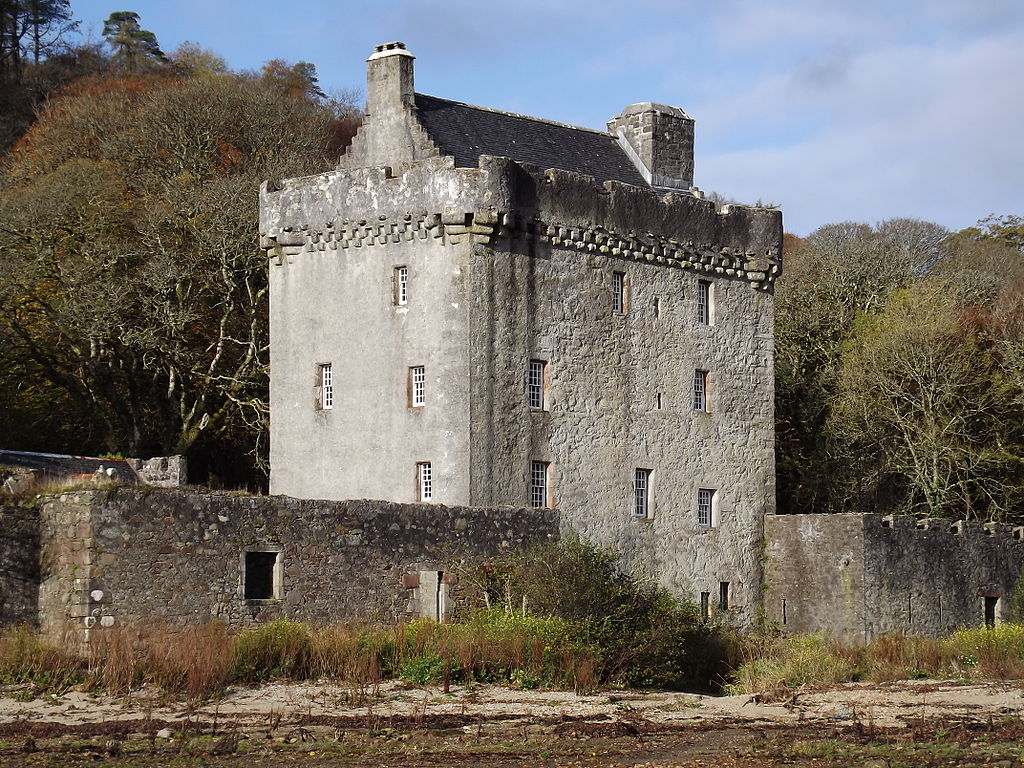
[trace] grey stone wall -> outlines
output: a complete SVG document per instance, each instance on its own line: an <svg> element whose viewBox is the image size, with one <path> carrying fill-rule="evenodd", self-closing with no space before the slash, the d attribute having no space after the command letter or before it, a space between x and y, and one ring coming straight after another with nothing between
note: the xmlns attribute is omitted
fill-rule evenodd
<svg viewBox="0 0 1024 768"><path fill-rule="evenodd" d="M167 622L174 626L220 618L236 626L285 616L317 623L360 618L390 620L420 612L417 597L427 606L441 594L421 595L420 572L448 574L462 562L497 555L558 535L558 517L553 511L506 508L479 509L360 501L333 502L272 497L251 497L183 490L122 488L71 493L47 500L43 506L45 557L54 564L44 579L39 608L45 630L57 633L78 629L83 635L123 623ZM247 552L279 552L274 570L275 599L245 599L245 564ZM444 581L443 600L449 608L459 602L457 583L449 574Z"/></svg>
<svg viewBox="0 0 1024 768"><path fill-rule="evenodd" d="M1009 618L1009 597L1024 567L1024 529L968 521L916 520L912 518L849 514L769 516L766 521L767 552L765 605L767 616L791 633L824 630L846 639L863 642L888 633L928 636L941 635L962 626L978 626L985 622L987 600L997 622ZM787 614L783 623L783 600Z"/></svg>
<svg viewBox="0 0 1024 768"><path fill-rule="evenodd" d="M35 624L37 618L40 572L40 529L38 512L34 509L13 505L0 507L0 627L26 622Z"/></svg>

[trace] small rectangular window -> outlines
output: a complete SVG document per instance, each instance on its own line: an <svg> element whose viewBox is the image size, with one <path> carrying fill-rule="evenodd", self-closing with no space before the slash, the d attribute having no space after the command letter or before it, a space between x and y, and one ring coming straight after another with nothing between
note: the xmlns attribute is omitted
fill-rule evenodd
<svg viewBox="0 0 1024 768"><path fill-rule="evenodd" d="M719 611L728 611L730 606L730 583L725 581L720 582Z"/></svg>
<svg viewBox="0 0 1024 768"><path fill-rule="evenodd" d="M321 390L320 397L320 407L323 409L333 409L333 372L331 363L325 363L320 365L320 386Z"/></svg>
<svg viewBox="0 0 1024 768"><path fill-rule="evenodd" d="M244 563L243 586L244 598L248 600L269 600L278 597L276 586L277 579L275 572L278 561L279 553L275 551L251 551L244 553Z"/></svg>
<svg viewBox="0 0 1024 768"><path fill-rule="evenodd" d="M394 304L401 306L407 305L408 301L408 266L397 266L394 271Z"/></svg>
<svg viewBox="0 0 1024 768"><path fill-rule="evenodd" d="M629 297L628 296L628 285L625 273L621 272L613 272L613 313L618 314L625 314L628 310Z"/></svg>
<svg viewBox="0 0 1024 768"><path fill-rule="evenodd" d="M546 409L547 371L547 365L545 361L533 359L529 361L527 384L528 405L531 410L542 410Z"/></svg>
<svg viewBox="0 0 1024 768"><path fill-rule="evenodd" d="M700 592L700 616L703 621L708 621L710 618L710 592Z"/></svg>
<svg viewBox="0 0 1024 768"><path fill-rule="evenodd" d="M649 517L650 510L649 503L650 483L651 469L636 468L634 478L634 515L639 518L645 518Z"/></svg>
<svg viewBox="0 0 1024 768"><path fill-rule="evenodd" d="M699 280L697 285L696 300L696 319L699 324L706 325L711 325L713 320L713 300L712 285L710 281L704 280Z"/></svg>
<svg viewBox="0 0 1024 768"><path fill-rule="evenodd" d="M653 313L655 318L660 317L661 311L661 298L656 296L653 300Z"/></svg>
<svg viewBox="0 0 1024 768"><path fill-rule="evenodd" d="M545 508L550 506L549 499L549 482L548 482L550 466L550 462L534 461L531 464L530 491L530 506L536 508Z"/></svg>
<svg viewBox="0 0 1024 768"><path fill-rule="evenodd" d="M699 369L694 371L693 386L693 410L699 412L708 412L708 371Z"/></svg>
<svg viewBox="0 0 1024 768"><path fill-rule="evenodd" d="M702 489L698 489L697 510L697 521L698 525L706 527L715 527L717 523L715 512L715 503L716 491L713 489Z"/></svg>
<svg viewBox="0 0 1024 768"><path fill-rule="evenodd" d="M655 394L654 405L654 410L662 410L663 404L662 393L659 392Z"/></svg>
<svg viewBox="0 0 1024 768"><path fill-rule="evenodd" d="M432 467L430 462L418 462L417 469L418 500L421 502L429 502L432 498Z"/></svg>
<svg viewBox="0 0 1024 768"><path fill-rule="evenodd" d="M421 407L425 405L425 366L414 366L409 369L409 383L410 403L411 407Z"/></svg>

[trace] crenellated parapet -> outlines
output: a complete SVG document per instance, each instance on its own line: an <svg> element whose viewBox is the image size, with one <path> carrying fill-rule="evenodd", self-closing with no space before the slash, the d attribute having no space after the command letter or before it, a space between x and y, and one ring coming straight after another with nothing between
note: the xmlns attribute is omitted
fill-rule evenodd
<svg viewBox="0 0 1024 768"><path fill-rule="evenodd" d="M599 184L591 177L560 170L540 170L502 158L483 157L477 169L455 168L443 159L408 167L395 176L389 168L356 169L285 181L280 188L264 185L261 247L276 267L288 262L303 252L330 251L435 239L454 245L468 240L483 245L530 243L693 271L710 276L748 281L754 288L769 289L781 272L781 213L732 205L719 212L712 203L689 195L662 194L614 181ZM402 202L424 206L401 210Z"/></svg>
<svg viewBox="0 0 1024 768"><path fill-rule="evenodd" d="M944 518L920 518L903 515L895 515L883 516L875 514L865 514L863 518L865 531L886 531L911 533L924 539L937 536L959 537L965 539L991 539L994 544L1004 544L1008 546L1019 546L1024 554L1024 526L1014 526L992 521L984 522L973 520L951 520Z"/></svg>

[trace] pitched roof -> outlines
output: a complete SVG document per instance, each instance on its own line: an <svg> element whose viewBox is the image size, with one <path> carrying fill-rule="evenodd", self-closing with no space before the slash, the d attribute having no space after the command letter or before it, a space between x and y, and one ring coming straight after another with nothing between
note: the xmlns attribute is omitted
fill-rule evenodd
<svg viewBox="0 0 1024 768"><path fill-rule="evenodd" d="M556 168L593 176L599 181L615 180L646 188L647 183L612 136L606 133L474 106L416 93L415 97L419 120L443 154L454 156L456 167L477 167L480 155L494 155L534 164L544 169Z"/></svg>

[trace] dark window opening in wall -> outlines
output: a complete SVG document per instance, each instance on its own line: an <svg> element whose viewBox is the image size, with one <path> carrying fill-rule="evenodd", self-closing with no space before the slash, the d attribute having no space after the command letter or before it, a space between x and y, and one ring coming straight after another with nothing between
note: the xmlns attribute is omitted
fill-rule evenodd
<svg viewBox="0 0 1024 768"><path fill-rule="evenodd" d="M913 596L908 594L907 603L908 613L907 618L908 626L913 624Z"/></svg>
<svg viewBox="0 0 1024 768"><path fill-rule="evenodd" d="M720 582L719 607L719 611L729 611L729 592L730 582Z"/></svg>
<svg viewBox="0 0 1024 768"><path fill-rule="evenodd" d="M662 393L655 393L655 397L654 410L662 410L663 406Z"/></svg>
<svg viewBox="0 0 1024 768"><path fill-rule="evenodd" d="M787 599L783 598L781 602L782 602L782 624L783 626L787 625L788 621L787 603Z"/></svg>
<svg viewBox="0 0 1024 768"><path fill-rule="evenodd" d="M997 618L997 610L999 601L999 597L984 596L984 614L985 626L991 628L995 627Z"/></svg>
<svg viewBox="0 0 1024 768"><path fill-rule="evenodd" d="M653 313L655 318L659 318L661 313L661 298L656 296L653 300Z"/></svg>
<svg viewBox="0 0 1024 768"><path fill-rule="evenodd" d="M941 596L937 596L937 607L938 625L941 631L943 626L942 603Z"/></svg>
<svg viewBox="0 0 1024 768"><path fill-rule="evenodd" d="M626 275L622 272L613 272L613 314L626 314L629 310L629 287Z"/></svg>
<svg viewBox="0 0 1024 768"><path fill-rule="evenodd" d="M708 621L710 617L710 592L700 592L700 616L703 621Z"/></svg>
<svg viewBox="0 0 1024 768"><path fill-rule="evenodd" d="M244 564L244 598L248 600L267 600L275 598L275 569L279 552L246 552Z"/></svg>

